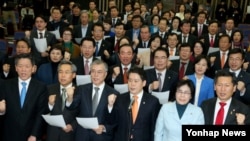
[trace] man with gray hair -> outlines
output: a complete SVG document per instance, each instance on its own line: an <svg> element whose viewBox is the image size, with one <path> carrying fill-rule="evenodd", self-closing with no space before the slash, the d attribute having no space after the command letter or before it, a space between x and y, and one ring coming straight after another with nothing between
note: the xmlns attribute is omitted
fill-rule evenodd
<svg viewBox="0 0 250 141"><path fill-rule="evenodd" d="M91 37L92 35L91 30L92 32L92 25L93 24L89 23L89 14L87 10L82 10L80 16L80 20L81 24L80 25L76 25L73 29L73 37L76 38L83 38L88 36Z"/></svg>
<svg viewBox="0 0 250 141"><path fill-rule="evenodd" d="M111 141L113 137L113 132L115 125L115 112L108 112L113 110L109 108L109 105L113 105L117 96L119 93L115 90L106 84L104 81L107 75L108 67L106 63L99 59L92 62L91 66L91 74L90 72L92 83L87 84L83 85L77 87L75 94L72 89L67 90L67 96L66 107L70 110L77 110L80 112L75 116L83 118L97 117L99 125L98 128L90 129L86 129L78 125L76 129L75 141L80 141L83 139L86 141Z"/></svg>
<svg viewBox="0 0 250 141"><path fill-rule="evenodd" d="M47 128L47 141L56 141L54 140L63 141L70 141L74 140L74 136L76 127L77 127L77 123L75 119L75 116L77 111L75 110L70 111L66 107L65 109L66 94L66 90L69 89L73 89L74 84L73 83L73 79L75 78L77 69L75 65L72 62L64 60L59 63L58 68L58 79L59 83L53 84L48 86L49 96L48 107L51 115L55 115L62 114L66 123L66 127L64 128L57 127L48 125Z"/></svg>

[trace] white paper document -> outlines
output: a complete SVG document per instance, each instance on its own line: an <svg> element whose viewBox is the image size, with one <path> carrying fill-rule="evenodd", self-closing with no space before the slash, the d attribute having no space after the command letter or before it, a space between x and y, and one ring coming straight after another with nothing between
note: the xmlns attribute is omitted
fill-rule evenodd
<svg viewBox="0 0 250 141"><path fill-rule="evenodd" d="M79 125L86 129L95 129L99 127L99 125L97 117L89 118L82 118L76 117L76 119Z"/></svg>
<svg viewBox="0 0 250 141"><path fill-rule="evenodd" d="M154 66L143 66L143 69L146 70L154 68Z"/></svg>
<svg viewBox="0 0 250 141"><path fill-rule="evenodd" d="M39 38L34 38L35 45L38 51L41 52L45 52L47 49L47 42L46 38L38 39Z"/></svg>
<svg viewBox="0 0 250 141"><path fill-rule="evenodd" d="M169 60L179 60L180 57L178 56L171 56L170 55Z"/></svg>
<svg viewBox="0 0 250 141"><path fill-rule="evenodd" d="M91 79L90 75L76 75L76 82L77 86L86 84L91 83Z"/></svg>
<svg viewBox="0 0 250 141"><path fill-rule="evenodd" d="M169 96L169 91L161 92L154 92L153 90L152 95L153 95L159 99L160 104L163 104L168 102Z"/></svg>
<svg viewBox="0 0 250 141"><path fill-rule="evenodd" d="M140 54L144 52L150 51L150 48L138 48L138 54Z"/></svg>
<svg viewBox="0 0 250 141"><path fill-rule="evenodd" d="M81 42L82 38L75 38L75 40L77 44L81 44Z"/></svg>
<svg viewBox="0 0 250 141"><path fill-rule="evenodd" d="M50 31L51 33L55 35L56 39L60 39L61 38L59 30L53 30L55 31Z"/></svg>
<svg viewBox="0 0 250 141"><path fill-rule="evenodd" d="M206 55L208 55L215 52L219 51L219 48L209 47L208 54Z"/></svg>
<svg viewBox="0 0 250 141"><path fill-rule="evenodd" d="M114 84L114 89L118 91L120 94L124 94L124 93L128 92L128 84Z"/></svg>
<svg viewBox="0 0 250 141"><path fill-rule="evenodd" d="M44 119L49 125L63 128L66 127L66 124L64 119L62 115L42 115L42 116Z"/></svg>

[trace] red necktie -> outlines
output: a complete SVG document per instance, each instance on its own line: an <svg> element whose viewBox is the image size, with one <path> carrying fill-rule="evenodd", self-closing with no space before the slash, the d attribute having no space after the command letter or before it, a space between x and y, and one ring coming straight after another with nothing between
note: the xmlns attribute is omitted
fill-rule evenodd
<svg viewBox="0 0 250 141"><path fill-rule="evenodd" d="M118 52L119 46L119 39L117 39L116 42L114 49L115 52Z"/></svg>
<svg viewBox="0 0 250 141"><path fill-rule="evenodd" d="M221 62L221 69L223 69L225 64L225 53L222 53Z"/></svg>
<svg viewBox="0 0 250 141"><path fill-rule="evenodd" d="M214 41L213 36L211 36L210 45L210 47L214 47Z"/></svg>
<svg viewBox="0 0 250 141"><path fill-rule="evenodd" d="M220 108L217 114L216 118L215 125L222 125L223 124L224 112L224 107L226 104L227 103L220 102L219 105L220 103Z"/></svg>
<svg viewBox="0 0 250 141"><path fill-rule="evenodd" d="M186 63L184 62L182 62L181 65L181 67L179 71L179 79L181 80L184 76L185 67Z"/></svg>
<svg viewBox="0 0 250 141"><path fill-rule="evenodd" d="M124 84L127 84L128 80L127 72L128 68L124 68L123 78Z"/></svg>

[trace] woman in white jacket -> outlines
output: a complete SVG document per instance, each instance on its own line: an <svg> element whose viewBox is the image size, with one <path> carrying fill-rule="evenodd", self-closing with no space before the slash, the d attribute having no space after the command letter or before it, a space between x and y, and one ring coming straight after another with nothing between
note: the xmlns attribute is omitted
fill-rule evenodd
<svg viewBox="0 0 250 141"><path fill-rule="evenodd" d="M175 96L176 100L174 102L170 102L163 105L160 111L157 119L156 126L154 134L154 141L182 141L182 125L200 125L204 124L204 116L202 111L198 106L194 106L191 102L193 99L195 92L195 88L193 82L190 80L182 80L178 83Z"/></svg>

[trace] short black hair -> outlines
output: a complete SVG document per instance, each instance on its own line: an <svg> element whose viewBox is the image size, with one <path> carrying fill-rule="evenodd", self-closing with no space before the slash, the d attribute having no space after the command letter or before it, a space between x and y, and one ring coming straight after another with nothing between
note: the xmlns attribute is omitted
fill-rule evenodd
<svg viewBox="0 0 250 141"><path fill-rule="evenodd" d="M81 45L82 45L84 41L91 41L95 49L96 44L95 40L91 37L85 36L87 37L84 37L81 41Z"/></svg>
<svg viewBox="0 0 250 141"><path fill-rule="evenodd" d="M131 73L135 73L139 75L142 81L146 80L146 75L145 71L141 68L134 66L133 68L132 66L128 72L128 77Z"/></svg>
<svg viewBox="0 0 250 141"><path fill-rule="evenodd" d="M230 81L234 84L232 85L237 85L237 81L235 75L231 72L224 70L221 70L217 71L217 72L214 78L214 83L216 84L218 80L219 77L231 77L232 79L232 81Z"/></svg>
<svg viewBox="0 0 250 141"><path fill-rule="evenodd" d="M156 52L161 51L165 52L167 56L168 59L169 55L169 52L167 48L159 47L153 52L153 57L155 57Z"/></svg>
<svg viewBox="0 0 250 141"><path fill-rule="evenodd" d="M22 59L29 59L31 62L32 66L36 65L35 62L35 58L29 53L21 53L23 54L16 55L15 58L15 65L17 65L19 60Z"/></svg>
<svg viewBox="0 0 250 141"><path fill-rule="evenodd" d="M240 53L242 56L243 61L245 58L245 54L244 50L243 50L240 48L234 48L230 50L229 51L228 56L229 58L231 54L235 54Z"/></svg>
<svg viewBox="0 0 250 141"><path fill-rule="evenodd" d="M195 94L195 86L193 82L191 81L193 80L187 79L185 80L183 79L179 81L176 86L176 93L178 89L183 86L186 85L190 88L191 93L191 97L192 97L190 101L192 103L193 103Z"/></svg>

